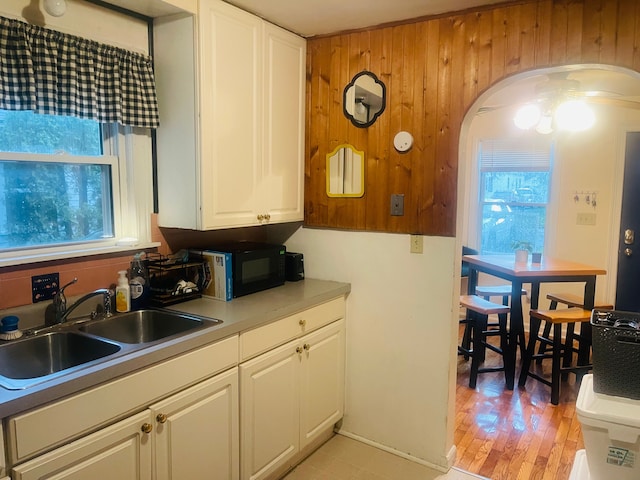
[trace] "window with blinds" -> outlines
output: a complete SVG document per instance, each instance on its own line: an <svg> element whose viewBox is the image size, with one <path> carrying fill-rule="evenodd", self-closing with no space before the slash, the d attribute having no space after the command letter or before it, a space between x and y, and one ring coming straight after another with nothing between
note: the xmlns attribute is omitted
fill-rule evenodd
<svg viewBox="0 0 640 480"><path fill-rule="evenodd" d="M513 251L512 244L518 241L530 242L535 251L543 251L545 230L550 188L553 156L553 143L544 136L531 140L509 139L494 139L480 141L478 152L480 217L478 228L481 253L509 253Z"/></svg>

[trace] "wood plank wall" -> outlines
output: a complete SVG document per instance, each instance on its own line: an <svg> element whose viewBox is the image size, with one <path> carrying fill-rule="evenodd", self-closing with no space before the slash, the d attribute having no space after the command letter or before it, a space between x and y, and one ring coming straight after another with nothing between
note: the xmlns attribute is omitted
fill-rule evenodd
<svg viewBox="0 0 640 480"><path fill-rule="evenodd" d="M582 63L610 64L640 70L640 2L636 0L539 0L520 2L403 24L308 40L307 64L307 108L305 192L305 226L444 236L455 236L457 172L459 135L465 113L481 93L497 82L513 74L537 68ZM365 129L354 127L342 112L342 91L355 74L363 70L374 72L387 86L387 109L373 126ZM365 152L365 195L361 198L330 198L326 195L325 178L326 155L341 143L348 143ZM393 136L403 129L414 136L414 147L407 153L398 153L393 147ZM405 216L390 216L390 197L392 193L405 194Z"/></svg>

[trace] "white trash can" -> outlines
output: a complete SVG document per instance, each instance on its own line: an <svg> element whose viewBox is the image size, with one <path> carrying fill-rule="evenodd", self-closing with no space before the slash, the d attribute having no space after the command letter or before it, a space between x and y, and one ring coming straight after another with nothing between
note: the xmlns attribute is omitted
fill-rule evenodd
<svg viewBox="0 0 640 480"><path fill-rule="evenodd" d="M578 419L581 423L589 472L591 480L640 480L640 401L597 393L593 392L593 374L583 376L576 405Z"/></svg>

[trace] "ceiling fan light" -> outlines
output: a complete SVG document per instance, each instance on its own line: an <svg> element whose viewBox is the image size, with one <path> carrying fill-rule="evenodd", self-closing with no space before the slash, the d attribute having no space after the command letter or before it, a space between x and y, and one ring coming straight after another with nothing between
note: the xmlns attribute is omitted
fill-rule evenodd
<svg viewBox="0 0 640 480"><path fill-rule="evenodd" d="M66 0L44 0L44 8L46 12L50 15L55 17L59 17L65 14L67 5L66 4Z"/></svg>
<svg viewBox="0 0 640 480"><path fill-rule="evenodd" d="M556 122L559 128L574 132L586 130L592 127L595 123L595 115L591 109L583 102L578 100L572 100L560 104L556 110L555 117Z"/></svg>
<svg viewBox="0 0 640 480"><path fill-rule="evenodd" d="M536 132L545 135L551 134L553 131L552 123L553 119L550 115L543 115L540 120L536 127Z"/></svg>
<svg viewBox="0 0 640 480"><path fill-rule="evenodd" d="M528 130L532 128L537 125L540 120L541 112L538 106L531 104L526 104L518 109L515 115L514 119L514 123L517 128L524 130Z"/></svg>

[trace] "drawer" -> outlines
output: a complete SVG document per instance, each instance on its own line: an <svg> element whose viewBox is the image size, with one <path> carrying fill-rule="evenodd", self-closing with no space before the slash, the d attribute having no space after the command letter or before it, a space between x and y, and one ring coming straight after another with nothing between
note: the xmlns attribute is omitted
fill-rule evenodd
<svg viewBox="0 0 640 480"><path fill-rule="evenodd" d="M271 349L337 320L345 317L345 300L342 296L330 301L302 311L260 327L241 333L240 338L240 361L246 360Z"/></svg>
<svg viewBox="0 0 640 480"><path fill-rule="evenodd" d="M26 413L9 418L8 423L7 441L9 461L14 465L56 446L86 434L140 408L146 408L149 404L190 385L236 365L238 357L238 336L233 336L102 385Z"/></svg>

